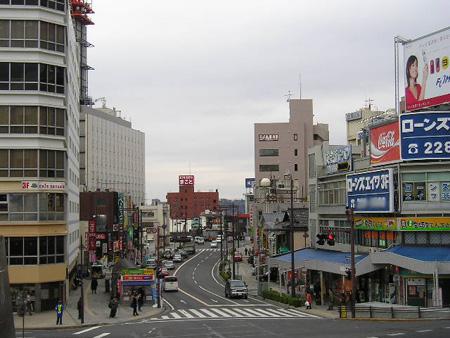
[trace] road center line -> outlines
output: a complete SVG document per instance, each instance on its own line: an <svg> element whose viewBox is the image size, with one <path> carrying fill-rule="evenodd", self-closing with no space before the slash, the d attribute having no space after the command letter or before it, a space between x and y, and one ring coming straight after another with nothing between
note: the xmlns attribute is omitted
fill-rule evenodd
<svg viewBox="0 0 450 338"><path fill-rule="evenodd" d="M429 329L424 329L422 330L418 330L415 332L421 333L430 332L433 330Z"/></svg>

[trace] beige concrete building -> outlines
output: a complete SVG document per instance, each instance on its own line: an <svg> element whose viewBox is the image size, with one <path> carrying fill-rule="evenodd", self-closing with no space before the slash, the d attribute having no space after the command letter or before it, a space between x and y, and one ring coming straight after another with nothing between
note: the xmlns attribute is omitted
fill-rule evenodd
<svg viewBox="0 0 450 338"><path fill-rule="evenodd" d="M316 144L328 141L329 133L327 124L313 124L313 103L312 99L291 99L289 102L289 121L278 123L256 123L254 127L255 161L255 171L256 185L258 186L262 178L268 178L272 181L283 181L285 173L291 173L294 181L294 185L296 192L296 197L301 198L306 198L307 194L307 165L308 148Z"/></svg>
<svg viewBox="0 0 450 338"><path fill-rule="evenodd" d="M383 119L391 115L396 115L395 110L393 109L389 109L386 111L373 110L369 107L370 108L362 108L354 112L348 113L346 114L347 136L347 142L353 146L362 146L364 150L364 143L368 138L368 134L364 131L368 131L368 127L379 119Z"/></svg>

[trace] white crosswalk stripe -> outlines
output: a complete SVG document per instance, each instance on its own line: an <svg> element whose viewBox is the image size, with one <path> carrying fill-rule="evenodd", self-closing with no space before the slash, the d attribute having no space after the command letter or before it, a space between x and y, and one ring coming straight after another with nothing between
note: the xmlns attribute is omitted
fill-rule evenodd
<svg viewBox="0 0 450 338"><path fill-rule="evenodd" d="M241 318L310 318L321 318L295 309L287 309L275 307L225 307L221 308L209 307L211 308L191 309L181 309L156 318L151 318L151 321L159 321L203 319L218 319Z"/></svg>

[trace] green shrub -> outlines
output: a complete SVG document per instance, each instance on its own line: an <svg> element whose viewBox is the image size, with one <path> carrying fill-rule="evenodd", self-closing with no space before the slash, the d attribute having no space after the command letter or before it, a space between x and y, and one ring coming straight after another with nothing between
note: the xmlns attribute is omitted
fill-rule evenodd
<svg viewBox="0 0 450 338"><path fill-rule="evenodd" d="M231 274L229 272L221 271L220 270L220 274L223 280L226 281L230 279L231 278Z"/></svg>
<svg viewBox="0 0 450 338"><path fill-rule="evenodd" d="M280 293L271 289L269 290L265 290L262 292L262 296L264 299L268 299L285 304L287 304L296 307L300 307L304 306L304 298L299 296L293 297L290 295L284 293Z"/></svg>

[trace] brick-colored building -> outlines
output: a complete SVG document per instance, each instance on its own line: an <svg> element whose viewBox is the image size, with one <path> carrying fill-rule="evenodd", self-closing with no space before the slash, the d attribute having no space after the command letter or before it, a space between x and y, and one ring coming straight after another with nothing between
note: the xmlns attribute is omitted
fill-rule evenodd
<svg viewBox="0 0 450 338"><path fill-rule="evenodd" d="M217 190L214 192L195 192L194 187L194 175L179 175L179 192L169 192L166 197L167 201L170 206L170 219L191 219L200 217L200 214L206 210L215 210L219 208L219 194Z"/></svg>

